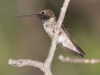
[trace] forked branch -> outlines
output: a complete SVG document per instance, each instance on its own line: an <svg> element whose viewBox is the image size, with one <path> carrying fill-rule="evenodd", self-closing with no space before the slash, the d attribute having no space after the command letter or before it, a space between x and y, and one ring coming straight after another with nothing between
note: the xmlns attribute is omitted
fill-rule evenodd
<svg viewBox="0 0 100 75"><path fill-rule="evenodd" d="M10 59L8 63L13 66L21 67L24 66L31 66L36 67L43 71L45 75L52 75L51 69L51 65L53 60L56 48L58 35L59 33L60 28L64 19L66 11L68 7L68 5L70 1L71 0L65 0L63 4L63 8L62 6L60 14L58 21L57 21L54 35L53 40L52 39L50 50L47 58L45 62L43 63L41 62L28 59L24 59L14 60Z"/></svg>

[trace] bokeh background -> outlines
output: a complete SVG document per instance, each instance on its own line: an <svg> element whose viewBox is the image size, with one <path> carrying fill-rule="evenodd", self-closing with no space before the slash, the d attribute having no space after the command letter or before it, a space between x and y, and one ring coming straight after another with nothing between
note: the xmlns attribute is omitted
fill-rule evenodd
<svg viewBox="0 0 100 75"><path fill-rule="evenodd" d="M28 59L37 60L43 62L44 62L48 54L50 46L51 41L47 35L44 30L41 22L38 18L34 17L26 18L20 18L22 19L17 18L18 15L31 14L40 12L42 10L46 9L50 9L54 12L57 17L58 18L60 10L64 1L65 0L1 0L0 3L0 75L43 75L43 71L42 73L38 68L30 67L20 67L22 68L17 67L13 67L9 65L8 66L8 61L10 58L15 59ZM67 11L66 16L63 23L69 28L70 32L78 44L84 51L86 54L85 58L90 58L88 59L95 58L100 58L100 0L71 0ZM52 71L53 75L100 75L100 64L92 64L94 65L88 64L82 64L68 63L64 63L57 59L60 54L63 54L65 56L69 56L75 58L79 58L75 56L73 56L63 51L61 48L57 47L57 48L54 59L52 65Z"/></svg>

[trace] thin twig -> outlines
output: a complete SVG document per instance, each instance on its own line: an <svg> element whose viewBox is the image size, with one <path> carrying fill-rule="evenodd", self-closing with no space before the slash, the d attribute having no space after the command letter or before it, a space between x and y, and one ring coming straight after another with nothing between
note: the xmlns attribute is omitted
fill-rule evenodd
<svg viewBox="0 0 100 75"><path fill-rule="evenodd" d="M93 64L100 63L100 59L88 59L76 58L65 57L62 55L61 55L58 57L60 61L61 60L63 62L76 63L80 63L89 64Z"/></svg>
<svg viewBox="0 0 100 75"><path fill-rule="evenodd" d="M26 66L31 66L39 68L42 70L43 68L43 63L41 62L35 61L28 59L23 59L15 60L9 59L9 62L8 63L13 66L21 67Z"/></svg>

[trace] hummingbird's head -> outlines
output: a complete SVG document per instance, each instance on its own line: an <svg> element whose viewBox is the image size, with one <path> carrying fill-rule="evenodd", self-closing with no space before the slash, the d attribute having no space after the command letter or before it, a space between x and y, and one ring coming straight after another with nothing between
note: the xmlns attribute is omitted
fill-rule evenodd
<svg viewBox="0 0 100 75"><path fill-rule="evenodd" d="M34 16L38 17L42 20L48 20L52 18L56 19L55 15L54 14L51 10L44 10L38 13L39 14L34 14L26 15L18 16L18 18L25 17L30 17Z"/></svg>
<svg viewBox="0 0 100 75"><path fill-rule="evenodd" d="M42 20L49 20L51 18L57 19L56 18L54 14L51 10L44 10L40 12L38 13L40 14L34 14Z"/></svg>

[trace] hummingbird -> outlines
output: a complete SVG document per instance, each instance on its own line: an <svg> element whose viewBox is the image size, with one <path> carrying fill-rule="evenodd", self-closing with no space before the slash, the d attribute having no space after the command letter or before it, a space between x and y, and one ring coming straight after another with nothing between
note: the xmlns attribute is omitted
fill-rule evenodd
<svg viewBox="0 0 100 75"><path fill-rule="evenodd" d="M72 37L67 27L66 27L62 24L61 28L60 29L59 35L58 36L57 45L61 47L62 49L71 54L74 55L81 57L84 57L85 54L82 50L77 44ZM44 10L38 13L39 14L34 14L26 15L18 16L18 18L25 17L30 17L35 16L39 18L40 18L41 22L42 21L44 29L52 41L55 31L54 31L56 24L56 18L54 14L51 10L47 9L48 10Z"/></svg>

